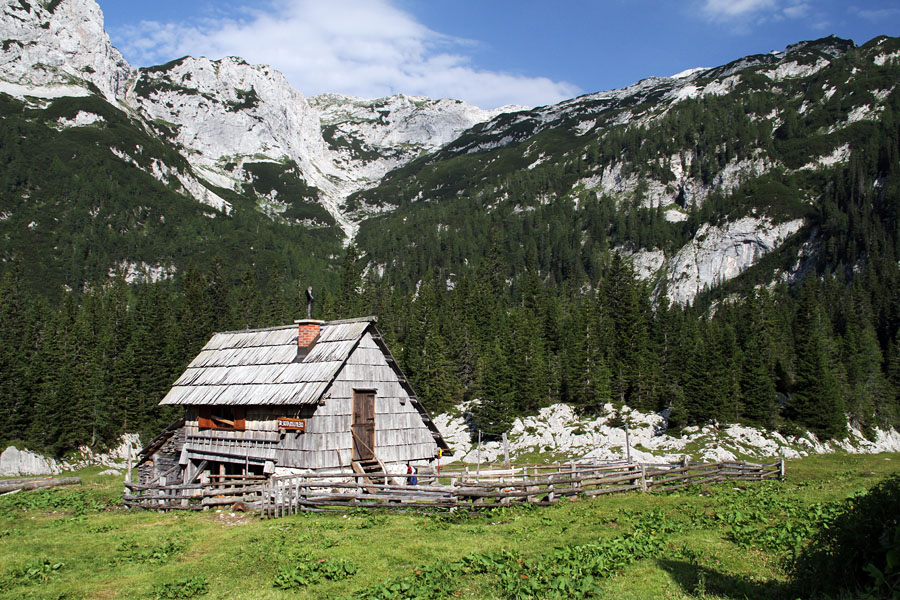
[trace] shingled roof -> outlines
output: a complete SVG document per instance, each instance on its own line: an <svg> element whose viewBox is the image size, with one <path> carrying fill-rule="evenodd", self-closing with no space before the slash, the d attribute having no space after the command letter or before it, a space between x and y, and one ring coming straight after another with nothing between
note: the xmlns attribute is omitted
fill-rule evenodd
<svg viewBox="0 0 900 600"><path fill-rule="evenodd" d="M296 405L317 403L365 333L375 322L374 316L358 319L323 322L316 342L305 356L298 352L298 330L296 324L262 329L215 333L160 403L166 405Z"/></svg>

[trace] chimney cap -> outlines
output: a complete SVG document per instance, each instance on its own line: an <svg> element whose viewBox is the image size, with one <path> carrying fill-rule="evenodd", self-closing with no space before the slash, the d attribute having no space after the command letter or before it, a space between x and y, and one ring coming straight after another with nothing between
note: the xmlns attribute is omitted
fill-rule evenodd
<svg viewBox="0 0 900 600"><path fill-rule="evenodd" d="M316 324L321 325L325 323L326 322L322 320L310 319L302 319L298 320L295 320L294 323L297 324L301 325L308 324Z"/></svg>

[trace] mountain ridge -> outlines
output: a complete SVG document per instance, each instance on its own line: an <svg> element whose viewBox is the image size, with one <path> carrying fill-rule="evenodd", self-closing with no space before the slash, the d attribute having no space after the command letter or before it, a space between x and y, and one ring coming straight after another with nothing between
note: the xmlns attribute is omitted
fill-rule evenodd
<svg viewBox="0 0 900 600"><path fill-rule="evenodd" d="M717 67L691 69L669 77L648 77L624 88L590 93L552 105L530 108L509 106L487 111L453 100L397 95L371 100L330 93L308 98L293 88L279 71L232 56L218 60L184 57L156 66L133 70L110 43L102 25L102 12L93 0L66 0L32 5L24 0L4 0L8 20L0 86L27 103L31 93L9 86L23 86L46 97L32 106L45 105L57 96L98 93L148 133L173 146L181 157L174 165L160 157L136 159L134 150L109 147L116 158L214 210L206 215L229 214L237 196L252 200L255 210L282 226L341 231L345 244L355 239L359 227L377 227L399 209L422 201L487 193L501 206L508 197L501 183L485 190L484 181L519 176L516 172L551 173L561 163L582 170L568 191L556 190L578 205L584 197L611 198L614 212L633 201L632 211L656 212L673 225L684 223L711 197L736 195L746 184L779 172L817 172L848 163L850 144L817 142L822 152L786 162L765 137L784 131L788 110L773 98L780 93L787 101L800 80L811 82L853 52L880 66L891 63L895 39L879 37L862 47L833 36L790 44L785 50L743 57ZM797 206L784 214L766 208L732 216L741 223L696 223L667 249L620 238L612 246L632 257L638 271L655 282L655 292L682 304L745 271L809 224ZM639 136L664 139L684 119L705 119L703 106L718 98L721 105L751 97L759 106L744 114L750 139L733 141L723 129L717 144L702 154L696 147L671 143L648 155ZM859 104L816 136L823 139L858 122L876 120L893 89L873 90L873 104ZM60 127L104 127L104 118L87 110L60 119ZM829 104L837 86L822 84L817 102L805 101L795 109L798 119ZM370 267L381 273L389 266L364 235ZM422 182L420 175L443 169L451 178ZM463 176L443 166L466 159ZM710 165L709 155L724 147L727 158ZM172 267L141 260L159 273L173 273ZM514 205L513 213L534 209L528 205ZM789 271L802 274L807 270L800 262ZM616 145L626 142L628 151L620 155ZM136 264L123 256L115 264Z"/></svg>

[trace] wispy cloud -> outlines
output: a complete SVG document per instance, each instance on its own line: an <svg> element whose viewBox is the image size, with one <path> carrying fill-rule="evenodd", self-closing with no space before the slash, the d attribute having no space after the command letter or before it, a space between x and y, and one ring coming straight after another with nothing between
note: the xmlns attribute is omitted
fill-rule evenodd
<svg viewBox="0 0 900 600"><path fill-rule="evenodd" d="M575 96L581 91L577 86L561 81L481 69L474 65L470 53L474 42L445 35L427 27L388 0L277 0L260 8L244 8L241 18L209 20L192 23L145 22L118 31L120 48L129 59L140 65L158 64L184 55L201 56L217 59L226 56L239 56L251 62L268 64L283 72L293 86L305 94L336 92L365 97L377 97L397 93L456 98L487 108L511 103L529 105L547 104Z"/></svg>
<svg viewBox="0 0 900 600"><path fill-rule="evenodd" d="M785 7L782 11L785 17L792 18L801 18L809 15L811 8L810 4L803 2L794 5Z"/></svg>
<svg viewBox="0 0 900 600"><path fill-rule="evenodd" d="M891 19L895 19L900 17L900 8L868 9L862 9L853 5L849 10L862 18L876 23Z"/></svg>
<svg viewBox="0 0 900 600"><path fill-rule="evenodd" d="M765 11L770 10L776 6L775 0L704 0L702 7L703 14L708 18L714 20L728 20L743 17Z"/></svg>
<svg viewBox="0 0 900 600"><path fill-rule="evenodd" d="M701 0L700 13L707 21L729 24L738 30L746 33L755 25L761 25L767 22L788 20L807 19L811 17L813 10L811 3L801 0Z"/></svg>

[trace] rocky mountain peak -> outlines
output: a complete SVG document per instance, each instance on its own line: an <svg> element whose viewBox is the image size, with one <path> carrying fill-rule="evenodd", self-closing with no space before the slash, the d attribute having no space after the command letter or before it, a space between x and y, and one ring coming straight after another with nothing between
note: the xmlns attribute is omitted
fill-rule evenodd
<svg viewBox="0 0 900 600"><path fill-rule="evenodd" d="M833 35L817 39L798 42L794 44L788 45L784 54L787 56L813 51L828 55L834 58L838 58L844 55L850 50L856 46L852 40L843 39Z"/></svg>
<svg viewBox="0 0 900 600"><path fill-rule="evenodd" d="M119 51L112 46L103 26L103 14L94 0L55 0L40 2L33 0L0 0L0 36L4 40L0 54L0 78L8 84L29 88L53 86L95 86L106 99L113 103L124 87L132 70Z"/></svg>
<svg viewBox="0 0 900 600"><path fill-rule="evenodd" d="M518 106L486 111L459 101L399 95L369 100L328 93L311 101L292 87L282 73L267 65L251 65L236 56L220 59L184 57L159 66L133 70L111 43L103 27L103 14L94 0L0 0L3 13L0 34L4 40L0 57L0 89L21 98L28 96L85 96L97 91L114 106L121 102L146 122L148 128L174 143L202 181L241 193L252 176L243 168L246 162L276 162L317 191L320 203L332 214L349 238L353 236L356 226L341 208L348 194L375 185L386 172L449 142L471 126Z"/></svg>
<svg viewBox="0 0 900 600"><path fill-rule="evenodd" d="M317 115L310 108L303 94L293 89L281 73L266 65L251 65L239 58L229 57L216 61L205 58L185 57L160 66L140 69L125 94L125 101L151 121L167 124L175 142L185 151L190 162L219 186L233 188L243 177L231 172L245 160L294 160L309 177L313 178L324 151Z"/></svg>

